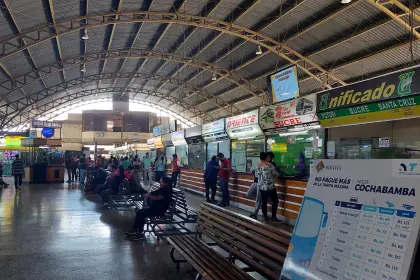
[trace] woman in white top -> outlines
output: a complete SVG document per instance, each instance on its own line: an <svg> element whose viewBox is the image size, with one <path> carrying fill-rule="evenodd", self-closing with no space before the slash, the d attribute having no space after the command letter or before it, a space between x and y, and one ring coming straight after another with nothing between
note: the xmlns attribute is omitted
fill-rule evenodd
<svg viewBox="0 0 420 280"><path fill-rule="evenodd" d="M265 219L268 220L267 209L268 199L271 198L272 204L272 221L279 221L276 217L278 206L278 200L277 191L274 184L277 176L277 172L275 167L267 159L267 153L263 152L260 155L260 162L257 166L255 170L255 176L258 180L257 185L259 189L261 197L261 201L262 211Z"/></svg>

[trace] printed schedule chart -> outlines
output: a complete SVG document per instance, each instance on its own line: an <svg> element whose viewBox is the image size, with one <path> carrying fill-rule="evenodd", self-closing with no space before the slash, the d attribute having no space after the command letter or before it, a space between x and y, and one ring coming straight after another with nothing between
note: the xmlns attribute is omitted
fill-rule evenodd
<svg viewBox="0 0 420 280"><path fill-rule="evenodd" d="M409 241L415 221L415 212L404 209L398 209L360 204L340 201L336 201L332 211L324 240L321 254L316 265L317 269L329 275L331 279L356 280L400 280L400 275L406 254Z"/></svg>

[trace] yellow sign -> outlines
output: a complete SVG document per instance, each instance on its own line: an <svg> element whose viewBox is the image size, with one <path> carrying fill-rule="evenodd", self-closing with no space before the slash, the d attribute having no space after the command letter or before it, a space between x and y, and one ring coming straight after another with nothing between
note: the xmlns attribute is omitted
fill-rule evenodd
<svg viewBox="0 0 420 280"><path fill-rule="evenodd" d="M381 121L386 121L390 120L416 117L420 116L420 106L412 106L410 107L398 108L396 109L380 111L358 114L339 117L321 120L320 122L323 127L330 127L348 125L361 123L365 123Z"/></svg>
<svg viewBox="0 0 420 280"><path fill-rule="evenodd" d="M287 152L287 144L283 143L276 143L272 145L271 150L274 152Z"/></svg>
<svg viewBox="0 0 420 280"><path fill-rule="evenodd" d="M19 136L6 136L5 146L12 146L16 147L21 146L21 140L26 138L27 137Z"/></svg>

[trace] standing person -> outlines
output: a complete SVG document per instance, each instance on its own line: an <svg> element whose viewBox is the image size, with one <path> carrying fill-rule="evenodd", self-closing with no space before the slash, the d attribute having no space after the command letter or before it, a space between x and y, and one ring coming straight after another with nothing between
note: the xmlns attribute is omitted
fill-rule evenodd
<svg viewBox="0 0 420 280"><path fill-rule="evenodd" d="M139 170L140 168L140 162L138 158L138 155L137 154L134 158L133 163L134 170L135 169Z"/></svg>
<svg viewBox="0 0 420 280"><path fill-rule="evenodd" d="M219 170L220 184L222 195L222 200L218 205L218 206L225 207L229 207L230 205L230 201L229 188L228 186L231 173L231 168L230 161L226 158L225 157L223 153L219 153L218 152L217 157L221 163L221 166L219 166L215 167Z"/></svg>
<svg viewBox="0 0 420 280"><path fill-rule="evenodd" d="M75 182L77 179L77 169L78 165L76 160L73 156L71 159L71 164L70 162L71 168L71 182Z"/></svg>
<svg viewBox="0 0 420 280"><path fill-rule="evenodd" d="M19 158L19 154L15 154L15 159L12 164L12 174L14 177L15 188L17 191L21 191L22 179L24 171L24 162Z"/></svg>
<svg viewBox="0 0 420 280"><path fill-rule="evenodd" d="M204 177L206 192L206 198L207 202L211 202L215 201L215 197L217 188L217 181L218 171L220 171L216 168L220 165L219 164L216 156L212 156L211 160L208 163L205 172ZM210 197L210 188L211 190L211 200Z"/></svg>
<svg viewBox="0 0 420 280"><path fill-rule="evenodd" d="M253 218L257 219L258 213L261 208L261 196L259 188L257 188L257 194L255 208L254 212L249 216L252 218ZM273 161L275 156L273 152L270 151L266 153L267 155L267 161L273 165L276 169L276 163ZM256 176L254 182L257 183L258 183L258 178L257 180ZM253 172L255 177L255 169Z"/></svg>
<svg viewBox="0 0 420 280"><path fill-rule="evenodd" d="M255 176L258 180L257 185L259 189L261 197L261 205L263 214L266 221L268 221L267 210L268 199L271 198L272 202L272 221L280 221L276 217L278 206L278 198L277 191L274 184L277 173L276 169L273 164L269 163L267 159L267 153L261 151L260 156L260 162L257 166L255 170Z"/></svg>
<svg viewBox="0 0 420 280"><path fill-rule="evenodd" d="M173 154L172 171L172 173L171 180L173 184L173 188L176 188L177 186L178 177L179 177L181 169L183 166L178 158L177 154Z"/></svg>
<svg viewBox="0 0 420 280"><path fill-rule="evenodd" d="M68 183L72 182L71 181L71 156L69 155L68 154L65 160L65 166L67 170L68 176L67 184Z"/></svg>
<svg viewBox="0 0 420 280"><path fill-rule="evenodd" d="M86 155L84 154L82 154L82 156L79 161L79 180L80 186L84 186L86 174L87 163L86 160Z"/></svg>
<svg viewBox="0 0 420 280"><path fill-rule="evenodd" d="M145 156L142 161L143 165L143 179L145 182L149 182L151 178L151 172L152 160L149 156L149 152L146 152Z"/></svg>
<svg viewBox="0 0 420 280"><path fill-rule="evenodd" d="M160 181L160 188L156 191L146 194L143 196L151 202L148 208L144 208L138 211L137 211L135 219L133 226L131 230L125 233L128 236L135 236L132 240L139 240L144 238L144 229L145 221L147 217L160 216L164 215L168 209L172 200L172 186L170 178L166 177L162 177Z"/></svg>
<svg viewBox="0 0 420 280"><path fill-rule="evenodd" d="M165 175L166 168L166 164L164 156L161 156L160 159L156 160L155 164L156 172L155 180L156 182L160 182L160 179L164 177Z"/></svg>
<svg viewBox="0 0 420 280"><path fill-rule="evenodd" d="M132 164L130 163L132 162L130 162L128 157L126 156L123 161L122 164L122 165L126 171Z"/></svg>

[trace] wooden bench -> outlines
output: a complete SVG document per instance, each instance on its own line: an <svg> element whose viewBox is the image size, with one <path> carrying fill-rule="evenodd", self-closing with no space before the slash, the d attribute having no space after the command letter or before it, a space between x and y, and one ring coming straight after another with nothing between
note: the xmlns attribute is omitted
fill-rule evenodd
<svg viewBox="0 0 420 280"><path fill-rule="evenodd" d="M278 280L280 275L290 241L291 233L274 227L247 217L205 202L201 207L197 222L197 236L174 236L167 239L172 246L170 257L179 269L180 263L189 262L198 273L197 278L220 280L255 279L246 272L256 272L266 278ZM211 247L215 245L226 251L227 259ZM213 242L206 244L202 239L196 238L204 235ZM238 260L247 266L241 269L236 265ZM178 259L174 256L177 251L184 259Z"/></svg>

